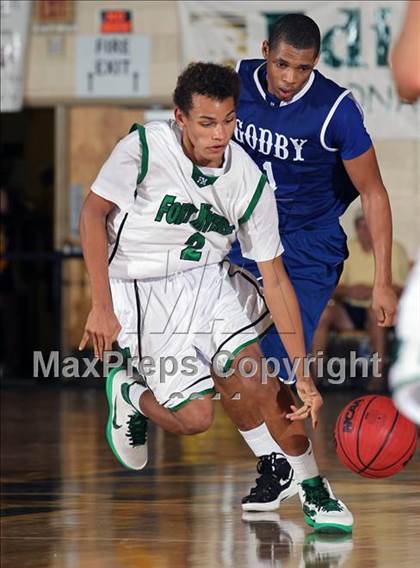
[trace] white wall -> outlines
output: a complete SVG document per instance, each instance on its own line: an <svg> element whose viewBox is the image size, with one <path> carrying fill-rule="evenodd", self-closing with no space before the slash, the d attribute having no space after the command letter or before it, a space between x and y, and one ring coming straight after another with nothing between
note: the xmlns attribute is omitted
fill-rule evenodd
<svg viewBox="0 0 420 568"><path fill-rule="evenodd" d="M75 38L77 34L86 35L99 33L99 11L104 8L113 9L118 8L131 10L133 15L133 33L149 35L152 43L151 56L151 97L166 99L169 103L180 65L180 49L177 6L175 1L135 1L129 0L122 2L95 0L75 0L75 22L74 29L62 32L42 31L33 26L29 44L26 87L25 92L26 101L33 104L41 104L56 100L71 101L75 96Z"/></svg>
<svg viewBox="0 0 420 568"><path fill-rule="evenodd" d="M375 147L384 183L389 193L393 215L394 238L404 245L412 261L416 258L416 252L420 244L420 141L400 140L396 139L384 141L375 141ZM348 210L342 219L342 224L348 235L354 235L353 222L354 210L361 206L359 198Z"/></svg>

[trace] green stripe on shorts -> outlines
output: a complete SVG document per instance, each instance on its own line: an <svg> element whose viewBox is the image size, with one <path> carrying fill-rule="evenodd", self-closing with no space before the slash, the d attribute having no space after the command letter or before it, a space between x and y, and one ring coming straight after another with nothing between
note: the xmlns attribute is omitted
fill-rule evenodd
<svg viewBox="0 0 420 568"><path fill-rule="evenodd" d="M208 394L215 394L215 391L216 392L214 388L210 388L199 392L198 393L194 393L189 396L188 399L180 403L174 407L168 408L171 412L176 412L190 402L198 398L200 398Z"/></svg>
<svg viewBox="0 0 420 568"><path fill-rule="evenodd" d="M238 354L250 345L261 340L274 325L275 324L271 324L268 328L264 330L261 334L254 338L242 344L233 350L232 355L228 360L223 368L223 372L229 371L237 354Z"/></svg>

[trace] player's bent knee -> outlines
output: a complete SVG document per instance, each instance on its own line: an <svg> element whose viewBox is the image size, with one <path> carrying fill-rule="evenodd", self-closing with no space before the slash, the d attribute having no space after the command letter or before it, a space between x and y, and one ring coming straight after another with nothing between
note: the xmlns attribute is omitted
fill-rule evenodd
<svg viewBox="0 0 420 568"><path fill-rule="evenodd" d="M280 383L277 377L271 377L264 381L260 380L259 383L259 387L257 391L257 400L263 405L271 403L277 399L280 389Z"/></svg>
<svg viewBox="0 0 420 568"><path fill-rule="evenodd" d="M251 377L242 378L239 385L238 390L238 394L240 395L240 399L246 402L252 402L258 404L264 393L267 385L262 383L260 373Z"/></svg>
<svg viewBox="0 0 420 568"><path fill-rule="evenodd" d="M248 381L241 394L241 398L243 398L244 403L252 406L264 415L266 411L278 406L277 400L279 393L279 382L277 378L273 378L266 381Z"/></svg>
<svg viewBox="0 0 420 568"><path fill-rule="evenodd" d="M188 404L181 410L177 414L183 426L183 434L188 435L192 435L202 433L208 430L212 424L214 419L214 409L213 404L210 398L208 399L193 401Z"/></svg>
<svg viewBox="0 0 420 568"><path fill-rule="evenodd" d="M196 417L194 420L188 421L184 424L184 435L191 435L203 433L207 431L211 426L213 421L213 417L209 415L205 415L207 416Z"/></svg>

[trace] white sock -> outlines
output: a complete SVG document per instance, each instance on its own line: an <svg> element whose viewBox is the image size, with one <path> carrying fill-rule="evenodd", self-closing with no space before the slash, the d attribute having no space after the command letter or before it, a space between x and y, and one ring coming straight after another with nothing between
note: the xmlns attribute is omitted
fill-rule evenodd
<svg viewBox="0 0 420 568"><path fill-rule="evenodd" d="M139 403L141 395L146 391L149 390L148 387L144 386L138 382L135 382L130 386L129 391L129 398L134 407L138 410L143 414L143 413L140 408L140 403Z"/></svg>
<svg viewBox="0 0 420 568"><path fill-rule="evenodd" d="M299 456L292 456L288 455L283 452L294 471L294 476L297 482L301 482L308 479L318 476L319 472L312 447L312 443L309 439L309 446L305 452L305 453Z"/></svg>
<svg viewBox="0 0 420 568"><path fill-rule="evenodd" d="M272 437L265 422L259 426L247 431L238 430L256 457L258 457L271 454L272 452L279 453L284 453L278 444Z"/></svg>

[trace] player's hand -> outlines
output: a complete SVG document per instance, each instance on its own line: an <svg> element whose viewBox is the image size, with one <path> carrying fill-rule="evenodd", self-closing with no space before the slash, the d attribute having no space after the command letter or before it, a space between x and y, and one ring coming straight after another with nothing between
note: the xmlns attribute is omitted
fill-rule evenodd
<svg viewBox="0 0 420 568"><path fill-rule="evenodd" d="M285 416L292 421L299 420L304 420L310 417L314 430L318 423L318 415L323 402L323 400L312 379L308 377L309 378L299 378L296 382L297 393L304 405L299 408L291 404L291 409L293 412Z"/></svg>
<svg viewBox="0 0 420 568"><path fill-rule="evenodd" d="M387 286L383 287L374 287L372 295L372 308L376 315L378 325L382 327L389 327L395 324L398 300L395 292L392 286Z"/></svg>
<svg viewBox="0 0 420 568"><path fill-rule="evenodd" d="M116 340L121 329L121 326L113 311L97 307L93 307L88 316L82 339L79 346L79 350L83 350L91 338L93 344L95 357L102 360L104 352L112 350L112 343Z"/></svg>

